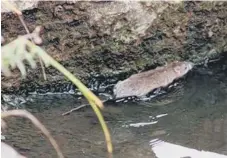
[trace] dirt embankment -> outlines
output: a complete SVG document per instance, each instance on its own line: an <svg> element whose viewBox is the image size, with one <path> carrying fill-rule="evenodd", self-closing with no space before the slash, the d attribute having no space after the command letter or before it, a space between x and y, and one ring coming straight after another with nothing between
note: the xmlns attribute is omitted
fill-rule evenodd
<svg viewBox="0 0 227 158"><path fill-rule="evenodd" d="M128 74L160 65L173 60L187 60L196 63L201 63L208 59L216 58L222 53L227 51L227 2L185 2L179 3L157 2L38 2L36 8L24 11L24 18L31 32L38 25L42 25L44 28L43 38L44 42L42 46L45 50L85 83L89 85L93 84L92 76L115 77L126 73ZM48 80L44 82L41 71L41 68L34 70L28 70L29 74L26 79L21 79L16 71L14 78L2 78L2 91L7 92L13 92L34 91L40 87L46 91L58 91L70 89L70 86L65 86L67 82L64 77L52 68L47 68L46 71ZM1 25L3 37L8 41L12 40L18 35L25 34L25 30L15 15L8 13L2 13ZM54 87L64 87L59 89Z"/></svg>

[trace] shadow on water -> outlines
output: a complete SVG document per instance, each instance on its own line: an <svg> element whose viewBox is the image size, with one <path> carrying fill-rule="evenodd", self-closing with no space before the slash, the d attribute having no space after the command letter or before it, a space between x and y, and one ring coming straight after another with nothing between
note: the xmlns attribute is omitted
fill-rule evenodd
<svg viewBox="0 0 227 158"><path fill-rule="evenodd" d="M186 81L178 93L171 92L162 96L155 98L148 102L108 103L103 113L111 132L114 146L114 155L118 158L139 158L137 157L149 158L156 157L149 144L150 140L157 139L195 149L209 151L227 155L227 79L227 62L218 64L204 70L211 73L204 73L192 72L187 76ZM101 128L95 115L90 107L85 108L66 116L61 116L62 113L73 107L83 104L83 99L76 98L71 95L48 95L33 97L33 102L24 104L26 109L30 111L43 122L57 140L67 158L74 157L88 158L97 157L106 157L105 140ZM5 134L7 142L29 157L56 157L54 150L41 134L30 122L23 119L11 118L6 122L10 122L9 126Z"/></svg>

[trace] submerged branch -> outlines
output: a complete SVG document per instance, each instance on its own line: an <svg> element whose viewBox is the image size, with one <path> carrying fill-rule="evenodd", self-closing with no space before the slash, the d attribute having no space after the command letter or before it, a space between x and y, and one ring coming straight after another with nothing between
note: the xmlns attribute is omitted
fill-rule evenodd
<svg viewBox="0 0 227 158"><path fill-rule="evenodd" d="M85 104L81 105L68 111L63 113L62 115L64 116L69 114L80 109L88 106L90 104Z"/></svg>

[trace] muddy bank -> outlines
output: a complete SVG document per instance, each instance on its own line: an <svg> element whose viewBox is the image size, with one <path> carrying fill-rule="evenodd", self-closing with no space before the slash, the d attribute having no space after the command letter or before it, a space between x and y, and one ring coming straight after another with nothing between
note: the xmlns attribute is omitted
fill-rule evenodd
<svg viewBox="0 0 227 158"><path fill-rule="evenodd" d="M25 20L31 32L38 25L44 26L44 32L42 36L44 40L42 47L50 54L87 85L94 88L97 88L97 80L93 78L98 76L103 81L110 83L114 83L121 78L144 69L152 68L170 61L177 60L188 60L196 64L204 62L207 60L219 57L220 53L226 52L227 48L226 41L227 30L226 26L227 18L227 2L188 2L178 3L156 2L52 2L39 2L36 8L24 11ZM48 80L44 81L41 73L41 69L34 70L28 70L29 74L26 79L21 79L16 71L14 76L9 79L2 77L2 91L5 92L23 93L35 91L63 91L75 88L60 74L55 70L47 67L46 71ZM10 41L18 35L25 34L25 30L17 18L13 14L7 13L2 13L1 26L3 35L7 41ZM106 81L107 77L112 79Z"/></svg>

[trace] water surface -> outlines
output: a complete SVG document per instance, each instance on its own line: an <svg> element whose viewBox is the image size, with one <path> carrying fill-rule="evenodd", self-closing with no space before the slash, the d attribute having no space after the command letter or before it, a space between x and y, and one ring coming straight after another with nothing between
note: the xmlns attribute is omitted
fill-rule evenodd
<svg viewBox="0 0 227 158"><path fill-rule="evenodd" d="M116 103L112 102L106 104L105 110L103 113L106 121L111 132L114 146L114 157L119 158L156 158L149 141L156 139L194 149L209 151L221 154L227 155L227 79L226 64L221 64L211 69L207 68L205 71L211 73L204 73L192 72L185 78L180 87L169 93L149 101L125 102ZM23 106L41 120L50 131L61 147L64 154L67 158L98 158L107 157L104 137L100 126L95 115L90 107L72 113L66 116L60 115L74 107L81 105L84 102L70 94L59 95L33 96L33 101L25 103ZM17 148L20 152L29 157L56 157L56 153L42 134L27 120L18 118L11 118L7 120L8 126L7 132L4 132L6 139L5 141Z"/></svg>

